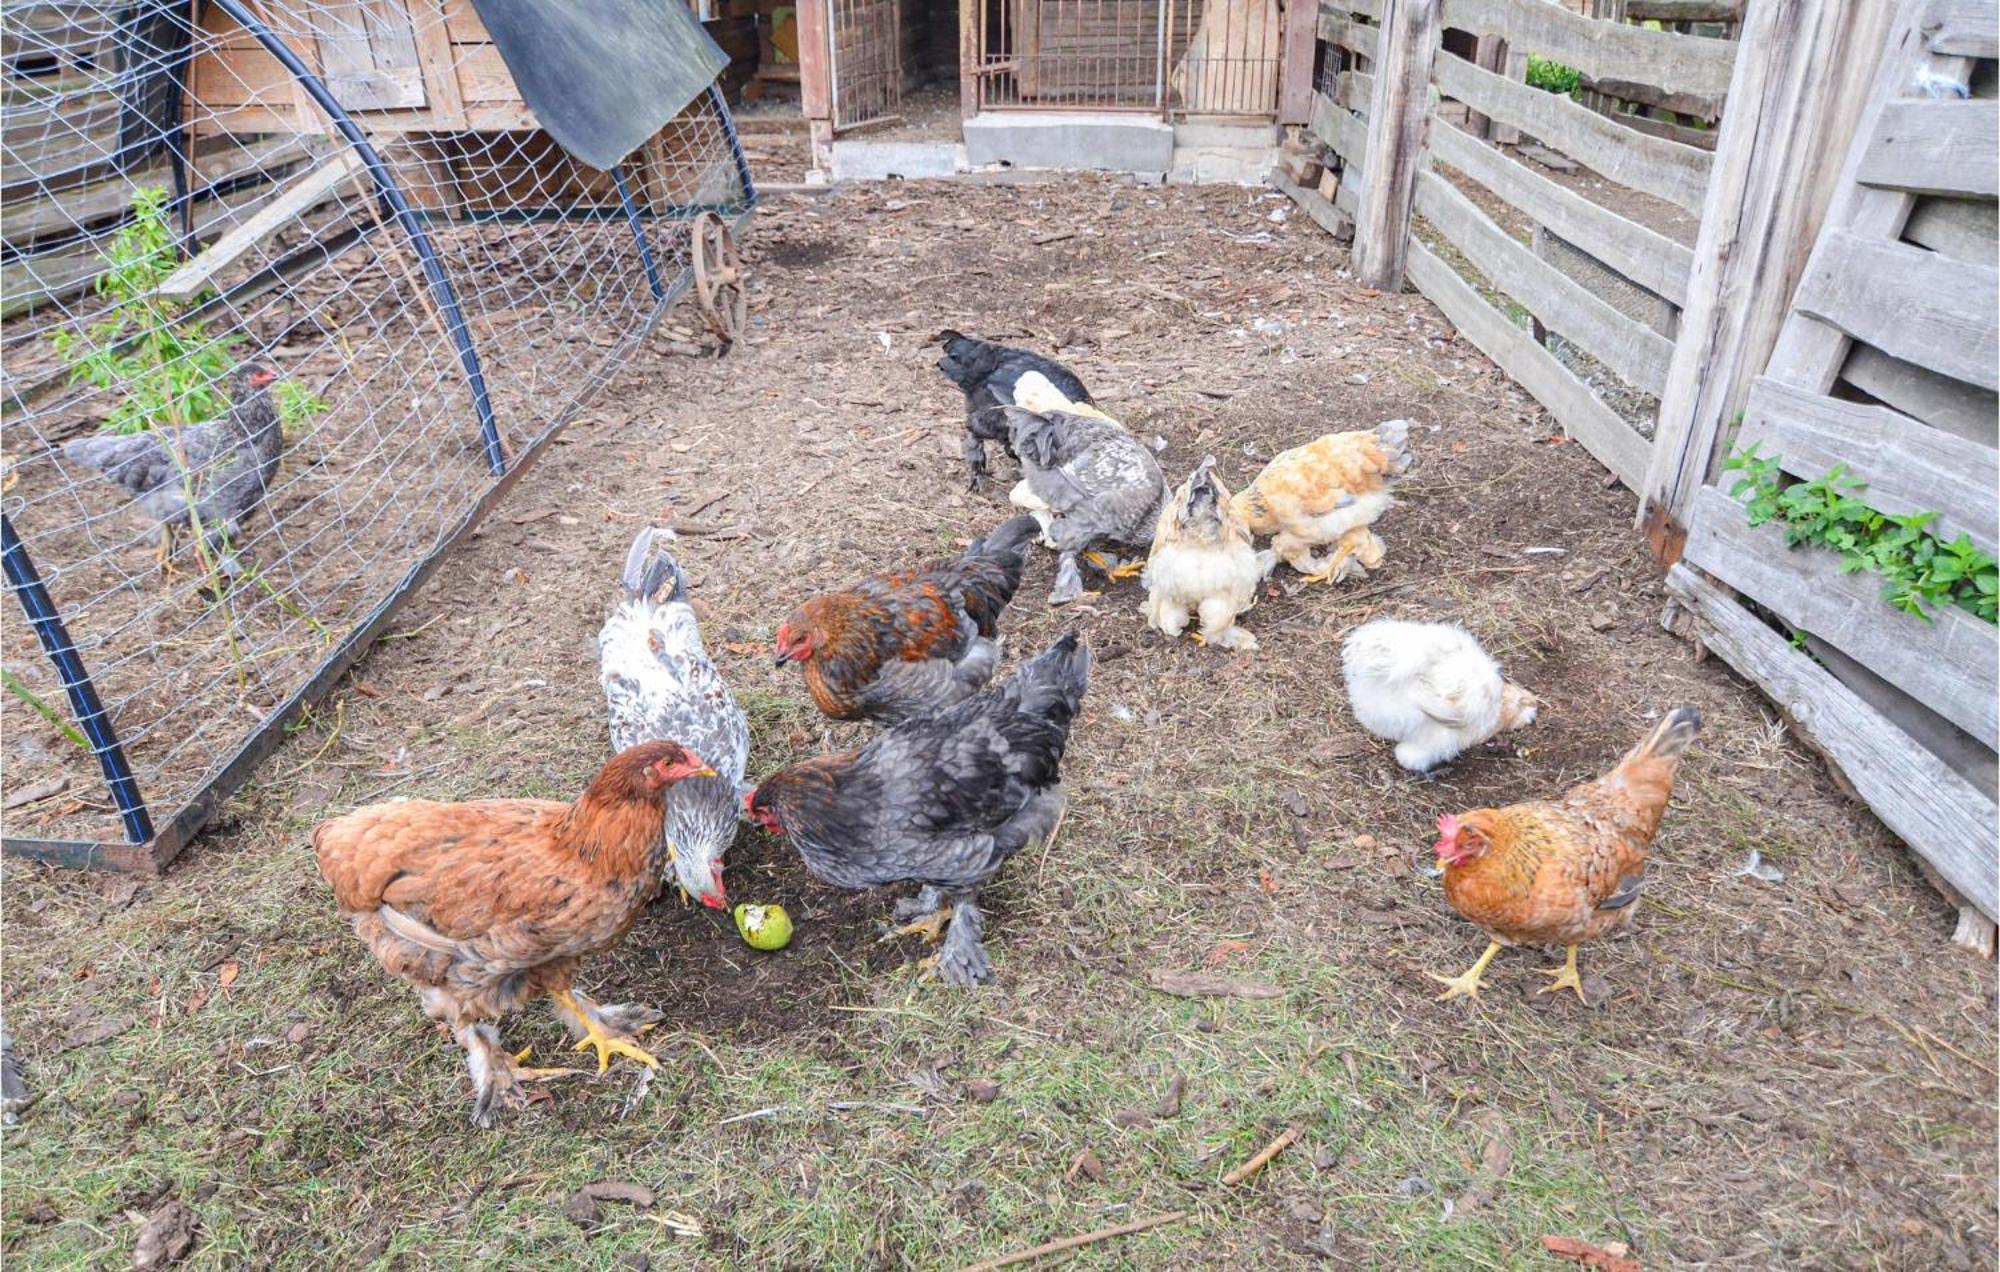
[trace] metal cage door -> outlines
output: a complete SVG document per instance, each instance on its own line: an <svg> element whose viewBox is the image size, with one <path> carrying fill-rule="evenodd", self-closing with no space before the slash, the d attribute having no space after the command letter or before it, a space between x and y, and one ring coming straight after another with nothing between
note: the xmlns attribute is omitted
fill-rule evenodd
<svg viewBox="0 0 2000 1272"><path fill-rule="evenodd" d="M899 117L902 78L899 0L828 0L828 37L834 130L838 132Z"/></svg>

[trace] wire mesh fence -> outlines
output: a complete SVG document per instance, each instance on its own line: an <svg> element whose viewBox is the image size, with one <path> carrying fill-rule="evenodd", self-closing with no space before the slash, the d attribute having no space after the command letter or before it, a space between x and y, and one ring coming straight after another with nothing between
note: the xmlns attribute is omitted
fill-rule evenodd
<svg viewBox="0 0 2000 1272"><path fill-rule="evenodd" d="M0 495L10 604L4 607L6 691L0 700L9 796L0 824L8 848L73 862L152 867L169 857L373 635L391 610L634 348L711 252L704 284L731 284L716 245L751 211L755 194L724 103L711 88L612 173L579 165L537 128L471 8L460 0L347 0L285 5L154 2L9 4L0 14L5 75L0 350L6 415Z"/></svg>

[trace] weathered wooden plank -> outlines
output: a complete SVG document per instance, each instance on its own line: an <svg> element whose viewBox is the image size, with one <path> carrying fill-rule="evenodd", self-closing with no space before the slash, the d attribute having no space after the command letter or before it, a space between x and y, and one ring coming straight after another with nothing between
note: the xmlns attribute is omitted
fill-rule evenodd
<svg viewBox="0 0 2000 1272"><path fill-rule="evenodd" d="M1367 134L1365 124L1324 94L1315 93L1312 118L1309 128L1317 138L1327 144L1347 164L1349 172L1358 172L1364 165L1367 152Z"/></svg>
<svg viewBox="0 0 2000 1272"><path fill-rule="evenodd" d="M1801 736L1830 759L1884 824L1989 918L1996 914L1996 893L2000 893L2000 855L1995 852L1996 805L1883 718L1829 674L1722 591L1683 564L1668 572L1667 589L1694 620L1702 643L1759 686L1790 718Z"/></svg>
<svg viewBox="0 0 2000 1272"><path fill-rule="evenodd" d="M1274 171L1269 177L1273 186L1291 198L1295 204L1322 228L1339 240L1344 242L1351 239L1353 231L1352 218L1316 191L1303 188L1291 181L1282 174Z"/></svg>
<svg viewBox="0 0 2000 1272"><path fill-rule="evenodd" d="M1994 259L2000 238L2000 206L1991 201L1938 198L1920 199L1902 233L1905 240L1963 261L1986 264Z"/></svg>
<svg viewBox="0 0 2000 1272"><path fill-rule="evenodd" d="M1429 138L1433 156L1467 174L1522 213L1636 283L1678 305L1684 302L1694 254L1686 247L1544 177L1491 146L1441 120L1434 120Z"/></svg>
<svg viewBox="0 0 2000 1272"><path fill-rule="evenodd" d="M2000 438L2000 396L1891 357L1866 344L1852 345L1839 378L1906 415L1971 442L1993 447Z"/></svg>
<svg viewBox="0 0 2000 1272"><path fill-rule="evenodd" d="M1948 541L1963 532L1990 555L2000 544L2000 505L2000 451L1931 427L1886 407L1849 402L1814 394L1765 378L1753 386L1738 439L1738 448L1761 442L1764 454L1781 456L1784 470L1809 480L1820 477L1839 464L1867 484L1866 502L1882 512L1899 515L1935 510L1935 533Z"/></svg>
<svg viewBox="0 0 2000 1272"><path fill-rule="evenodd" d="M1573 438L1630 487L1644 476L1648 444L1533 338L1485 300L1447 264L1419 242L1412 241L1407 268L1411 281L1471 342L1530 393Z"/></svg>
<svg viewBox="0 0 2000 1272"><path fill-rule="evenodd" d="M201 253L179 267L155 289L156 296L185 300L208 286L215 275L271 233L324 200L363 169L358 153L345 147L319 166L292 183L255 213L231 229Z"/></svg>
<svg viewBox="0 0 2000 1272"><path fill-rule="evenodd" d="M1930 50L1937 54L1991 59L2000 56L2000 12L1992 0L1931 0L1922 22L1923 35Z"/></svg>
<svg viewBox="0 0 2000 1272"><path fill-rule="evenodd" d="M1734 23L1741 20L1744 0L1628 0L1624 10L1628 21L1693 22Z"/></svg>
<svg viewBox="0 0 2000 1272"><path fill-rule="evenodd" d="M1521 129L1615 183L1661 197L1689 211L1699 211L1714 157L1700 149L1638 134L1565 98L1517 83L1449 54L1437 58L1433 76L1440 90L1494 120Z"/></svg>
<svg viewBox="0 0 2000 1272"><path fill-rule="evenodd" d="M1379 24L1381 20L1383 0L1339 0L1339 4L1350 12Z"/></svg>
<svg viewBox="0 0 2000 1272"><path fill-rule="evenodd" d="M171 172L163 165L39 198L11 199L0 228L9 244L22 244L37 238L69 232L124 212L142 187L171 188ZM260 139L245 147L233 147L195 160L200 182L207 184L226 182L257 171L279 168L311 153L312 139L294 135Z"/></svg>
<svg viewBox="0 0 2000 1272"><path fill-rule="evenodd" d="M1298 125L1308 121L1316 57L1315 38L1317 9L1306 0L1294 0L1283 7L1283 33L1277 122L1281 125ZM909 58L906 63L912 71L921 65L919 58Z"/></svg>
<svg viewBox="0 0 2000 1272"><path fill-rule="evenodd" d="M1584 76L1580 82L1584 89L1628 101L1655 107L1700 119L1711 125L1721 118L1722 99L1715 96L1670 92L1644 82L1615 79L1600 79ZM1621 122L1631 122L1630 118L1620 115Z"/></svg>
<svg viewBox="0 0 2000 1272"><path fill-rule="evenodd" d="M1318 38L1321 42L1338 47L1358 57L1365 58L1372 63L1376 56L1380 28L1364 25L1355 21L1352 15L1344 11L1344 6L1332 7L1322 3L1316 29Z"/></svg>
<svg viewBox="0 0 2000 1272"><path fill-rule="evenodd" d="M1369 178L1359 193L1353 254L1355 276L1365 286L1394 291L1401 289L1408 244L1411 209L1423 150L1430 78L1439 43L1439 0L1382 0L1381 35L1368 116L1367 153L1371 156Z"/></svg>
<svg viewBox="0 0 2000 1272"><path fill-rule="evenodd" d="M1669 92L1718 98L1728 90L1737 48L1733 41L1677 34L1586 17L1546 0L1444 0L1444 26L1503 37L1513 44L1574 67L1592 79L1639 81Z"/></svg>
<svg viewBox="0 0 2000 1272"><path fill-rule="evenodd" d="M1967 100L1904 100L1887 103L1865 148L1855 178L1866 185L1920 193L1991 198L2000 193L2000 103L1990 98Z"/></svg>
<svg viewBox="0 0 2000 1272"><path fill-rule="evenodd" d="M1794 302L1797 309L1893 356L1987 390L2000 388L2000 270L1956 261L1906 244L1865 238L1845 229L1825 234L1802 279Z"/></svg>
<svg viewBox="0 0 2000 1272"><path fill-rule="evenodd" d="M1815 547L1787 548L1777 525L1748 527L1744 507L1714 487L1705 487L1695 501L1684 558L1783 618L1789 624L1826 640L1992 748L2000 738L2000 629L1954 606L1934 610L1931 622L1894 610L1882 598L1883 580L1870 573L1842 574L1840 554Z"/></svg>
<svg viewBox="0 0 2000 1272"><path fill-rule="evenodd" d="M1506 233L1451 184L1433 172L1420 174L1415 208L1454 244L1497 290L1507 293L1548 327L1586 350L1630 385L1656 395L1663 384L1672 354L1672 342L1623 314L1548 264Z"/></svg>

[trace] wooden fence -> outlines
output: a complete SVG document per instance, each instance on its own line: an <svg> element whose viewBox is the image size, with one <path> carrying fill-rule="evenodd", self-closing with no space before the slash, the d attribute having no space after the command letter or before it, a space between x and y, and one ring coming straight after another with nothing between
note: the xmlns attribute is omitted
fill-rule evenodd
<svg viewBox="0 0 2000 1272"><path fill-rule="evenodd" d="M1777 529L1748 527L1744 508L1714 483L1731 445L1760 441L1791 478L1816 478L1837 463L1869 482L1865 498L1884 512L1938 511L1937 530L1995 550L1996 312L1994 0L1762 0L1743 11L1739 41L1580 16L1546 0L1324 0L1319 21L1321 67L1309 128L1331 154L1318 192L1282 185L1324 225L1354 236L1354 269L1367 286L1413 284L1642 499L1641 522L1702 642L1759 683L1962 904L1962 934L1990 949L2000 875L1995 859L1996 627L1959 608L1927 622L1889 608L1870 574L1841 574L1836 553L1785 549ZM1700 104L1720 122L1712 150L1518 82L1528 52L1576 67L1589 83L1627 99ZM1507 144L1524 135L1586 170L1579 181ZM1448 50L1445 28L1478 37L1473 58Z"/></svg>

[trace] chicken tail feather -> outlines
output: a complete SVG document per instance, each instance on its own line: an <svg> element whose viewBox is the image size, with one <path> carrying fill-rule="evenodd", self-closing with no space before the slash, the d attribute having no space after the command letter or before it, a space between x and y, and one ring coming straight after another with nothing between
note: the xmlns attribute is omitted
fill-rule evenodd
<svg viewBox="0 0 2000 1272"><path fill-rule="evenodd" d="M1409 445L1409 433L1411 422L1405 418L1385 422L1377 426L1374 431L1379 445L1383 451L1388 464L1388 471L1395 476L1401 476L1410 469L1414 457Z"/></svg>
<svg viewBox="0 0 2000 1272"><path fill-rule="evenodd" d="M622 583L628 600L652 599L671 580L672 590L665 599L669 602L685 602L687 590L686 578L674 555L663 546L655 552L655 541L670 541L674 538L673 531L645 527L637 534L628 553L622 576Z"/></svg>
<svg viewBox="0 0 2000 1272"><path fill-rule="evenodd" d="M1065 723L1073 716L1087 690L1091 658L1088 648L1081 644L1078 633L1073 630L1021 668L1017 675L1021 708L1024 713L1060 719Z"/></svg>
<svg viewBox="0 0 2000 1272"><path fill-rule="evenodd" d="M1677 761L1692 743L1701 728L1702 720L1699 711L1691 706L1682 706L1669 711L1649 736L1635 747L1622 761L1623 766L1651 760Z"/></svg>

